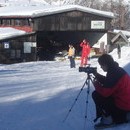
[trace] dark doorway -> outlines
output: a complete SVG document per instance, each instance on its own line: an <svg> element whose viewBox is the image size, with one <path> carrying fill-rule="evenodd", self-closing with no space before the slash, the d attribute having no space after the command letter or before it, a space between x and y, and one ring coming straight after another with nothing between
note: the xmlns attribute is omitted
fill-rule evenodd
<svg viewBox="0 0 130 130"><path fill-rule="evenodd" d="M87 39L89 42L91 46L98 41L105 32L93 32L77 31L79 32L75 31L39 31L41 32L37 32L37 43L39 59L42 60L54 60L55 55L59 54L59 52L64 52L68 51L68 46L70 43L73 44L76 50L76 55L80 55L81 49L79 45L80 43L83 39Z"/></svg>

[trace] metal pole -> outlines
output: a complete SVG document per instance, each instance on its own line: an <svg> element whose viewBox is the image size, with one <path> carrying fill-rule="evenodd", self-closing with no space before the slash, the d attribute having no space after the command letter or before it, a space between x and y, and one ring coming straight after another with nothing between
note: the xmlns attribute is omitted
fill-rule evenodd
<svg viewBox="0 0 130 130"><path fill-rule="evenodd" d="M80 90L80 91L75 99L73 103L66 116L63 121L64 122L65 122L73 108L79 97L87 81L87 78L81 89Z"/></svg>
<svg viewBox="0 0 130 130"><path fill-rule="evenodd" d="M86 125L88 112L88 105L89 101L88 98L89 100L90 87L90 83L91 79L90 74L88 74L88 78L87 83L86 82L88 89L87 87L87 92L86 103L85 116L84 129L85 130L86 129Z"/></svg>

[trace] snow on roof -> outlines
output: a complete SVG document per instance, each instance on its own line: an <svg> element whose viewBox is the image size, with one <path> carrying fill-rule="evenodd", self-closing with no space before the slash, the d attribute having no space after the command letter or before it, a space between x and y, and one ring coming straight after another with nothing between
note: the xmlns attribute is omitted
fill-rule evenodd
<svg viewBox="0 0 130 130"><path fill-rule="evenodd" d="M50 6L46 5L47 6L43 5L36 5L34 6L30 5L12 6L14 5L10 6L2 7L0 9L0 17L13 17L17 16L17 17L19 16L34 17L44 16L53 14L65 12L70 11L77 10L92 14L93 14L106 17L111 18L115 17L114 16L114 14L110 12L102 11L94 9L81 6L77 5L70 5L56 6L48 5Z"/></svg>
<svg viewBox="0 0 130 130"><path fill-rule="evenodd" d="M130 36L130 31L122 30L118 30L114 29L113 32L116 33L122 32L125 36Z"/></svg>
<svg viewBox="0 0 130 130"><path fill-rule="evenodd" d="M27 34L25 33L27 32L23 31L9 27L5 27L7 28L0 28L0 40L7 39L5 38L10 38L16 36L20 36L24 34Z"/></svg>
<svg viewBox="0 0 130 130"><path fill-rule="evenodd" d="M14 5L12 6L26 5L39 5L37 4L50 5L44 0L0 0L0 5L7 6L11 6Z"/></svg>
<svg viewBox="0 0 130 130"><path fill-rule="evenodd" d="M104 46L108 45L107 44L107 33L106 33L98 40L99 41L92 46L94 48L100 48L102 42L103 44L104 42Z"/></svg>
<svg viewBox="0 0 130 130"><path fill-rule="evenodd" d="M117 34L111 41L113 44L120 36L126 41L124 42L128 43L128 39L127 39L126 35L124 35L121 31L118 33Z"/></svg>
<svg viewBox="0 0 130 130"><path fill-rule="evenodd" d="M129 43L130 42L130 38L128 38Z"/></svg>

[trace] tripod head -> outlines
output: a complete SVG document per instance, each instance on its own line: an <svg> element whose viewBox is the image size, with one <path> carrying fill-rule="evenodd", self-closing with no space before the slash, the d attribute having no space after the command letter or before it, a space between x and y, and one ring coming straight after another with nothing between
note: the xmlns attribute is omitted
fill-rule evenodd
<svg viewBox="0 0 130 130"><path fill-rule="evenodd" d="M87 67L79 67L79 72L84 72L88 74L88 75L92 73L93 74L97 72L97 67L90 67L90 65L89 63Z"/></svg>

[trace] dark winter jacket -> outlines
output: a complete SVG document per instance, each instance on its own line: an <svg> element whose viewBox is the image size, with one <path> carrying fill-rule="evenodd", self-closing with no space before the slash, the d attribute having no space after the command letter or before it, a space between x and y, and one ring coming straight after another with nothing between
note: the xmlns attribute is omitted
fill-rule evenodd
<svg viewBox="0 0 130 130"><path fill-rule="evenodd" d="M99 92L102 96L107 97L111 96L114 99L116 106L120 108L121 109L130 111L130 77L123 68L119 67L117 63L115 61L115 65L111 67L107 73L106 77L99 74L96 75L97 81L101 82L99 83L101 84L95 84L95 88L97 92Z"/></svg>

